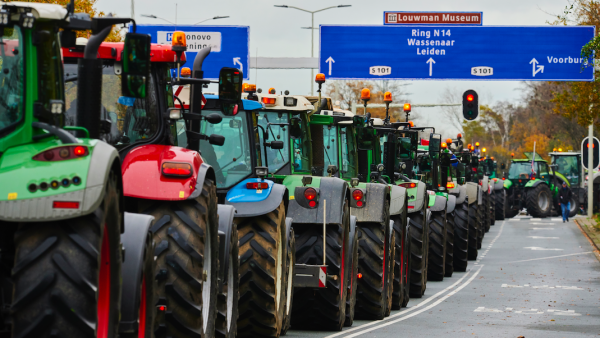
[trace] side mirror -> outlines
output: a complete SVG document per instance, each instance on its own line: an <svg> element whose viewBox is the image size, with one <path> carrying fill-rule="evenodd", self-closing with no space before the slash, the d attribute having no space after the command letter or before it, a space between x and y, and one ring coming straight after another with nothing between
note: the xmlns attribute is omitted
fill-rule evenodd
<svg viewBox="0 0 600 338"><path fill-rule="evenodd" d="M337 166L333 165L328 165L327 169L327 173L331 175L333 175L338 172L338 170Z"/></svg>
<svg viewBox="0 0 600 338"><path fill-rule="evenodd" d="M217 124L221 122L222 120L222 116L216 113L214 113L207 115L205 118L206 121L212 124Z"/></svg>
<svg viewBox="0 0 600 338"><path fill-rule="evenodd" d="M271 149L277 149L275 150L283 149L284 147L284 142L282 141L271 141L269 145Z"/></svg>
<svg viewBox="0 0 600 338"><path fill-rule="evenodd" d="M151 39L150 35L145 34L127 33L125 38L123 56L122 77L121 75L122 87L122 95L128 97L145 98L147 93L147 83L149 75L150 63L150 45Z"/></svg>
<svg viewBox="0 0 600 338"><path fill-rule="evenodd" d="M241 128L241 122L242 121L238 120L231 119L229 122L229 127L233 129L237 129Z"/></svg>
<svg viewBox="0 0 600 338"><path fill-rule="evenodd" d="M225 67L220 70L219 77L219 99L221 102L221 111L227 116L229 116L237 114L238 106L242 98L242 93L243 73L238 69Z"/></svg>
<svg viewBox="0 0 600 338"><path fill-rule="evenodd" d="M439 153L441 150L441 135L432 133L431 135L430 133L429 148L429 152L432 153Z"/></svg>
<svg viewBox="0 0 600 338"><path fill-rule="evenodd" d="M178 120L182 118L182 109L178 108L169 108L168 111L169 119L174 120Z"/></svg>
<svg viewBox="0 0 600 338"><path fill-rule="evenodd" d="M212 145L223 146L223 145L225 141L225 137L221 135L213 134L212 133L209 137L209 143Z"/></svg>

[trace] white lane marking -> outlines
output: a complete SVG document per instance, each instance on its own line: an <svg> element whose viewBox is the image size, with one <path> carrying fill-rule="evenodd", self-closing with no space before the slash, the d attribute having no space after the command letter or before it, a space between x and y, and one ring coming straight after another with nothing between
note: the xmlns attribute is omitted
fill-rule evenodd
<svg viewBox="0 0 600 338"><path fill-rule="evenodd" d="M489 308L481 307L479 307L475 309L474 312L486 312L499 313L503 313L504 311L499 309Z"/></svg>
<svg viewBox="0 0 600 338"><path fill-rule="evenodd" d="M499 231L495 238L490 242L487 248L483 253L479 254L477 259L475 263L475 265L478 265L479 263L487 254L501 234L503 230L503 228L506 223L503 221L502 220L501 225Z"/></svg>
<svg viewBox="0 0 600 338"><path fill-rule="evenodd" d="M524 249L530 249L534 251L563 251L563 249L555 248L551 248L533 247L524 247Z"/></svg>
<svg viewBox="0 0 600 338"><path fill-rule="evenodd" d="M479 307L474 310L474 312L500 313L512 312L518 314L530 315L535 314L544 314L544 311L539 311L538 309L522 310L518 310L513 312L513 308L508 307L504 310L492 308ZM560 315L567 316L581 316L581 314L577 313L573 310L565 310L549 309L545 311L550 314Z"/></svg>
<svg viewBox="0 0 600 338"><path fill-rule="evenodd" d="M559 239L559 237L550 237L534 236L527 236L527 238L538 239Z"/></svg>
<svg viewBox="0 0 600 338"><path fill-rule="evenodd" d="M520 314L541 314L545 313L542 311L538 311L538 309L533 309L529 310L522 310L514 311L515 313Z"/></svg>
<svg viewBox="0 0 600 338"><path fill-rule="evenodd" d="M542 221L542 218L531 218L531 221Z"/></svg>
<svg viewBox="0 0 600 338"><path fill-rule="evenodd" d="M562 218L552 218L551 220L555 222L563 221L562 220Z"/></svg>
<svg viewBox="0 0 600 338"><path fill-rule="evenodd" d="M545 228L544 228L535 227L531 229L535 230L554 230L554 228Z"/></svg>
<svg viewBox="0 0 600 338"><path fill-rule="evenodd" d="M571 316L581 316L581 314L579 313L575 313L575 311L573 310L565 310L567 311L559 310L554 310L550 309L546 311L552 313L556 315Z"/></svg>
<svg viewBox="0 0 600 338"><path fill-rule="evenodd" d="M550 223L536 222L532 222L529 224L540 225L554 225L554 223Z"/></svg>
<svg viewBox="0 0 600 338"><path fill-rule="evenodd" d="M434 307L441 303L450 297L457 293L472 282L479 273L484 265L480 265L478 270L469 278L469 280L456 289L447 294L434 303L418 311L412 313L408 315L392 321L387 322L365 330L357 332L353 334L346 337L347 338L351 338L382 328L413 317Z"/></svg>
<svg viewBox="0 0 600 338"><path fill-rule="evenodd" d="M414 306L415 307L406 308L398 313L392 315L384 319L384 321L407 313L417 309L423 306L436 298L446 292L458 285L466 277L472 272L469 269L460 279L453 284L429 298L428 298ZM382 321L374 321L369 323L358 326L347 330L324 337L325 338L331 338L343 335L347 333L351 332L370 326L380 323Z"/></svg>
<svg viewBox="0 0 600 338"><path fill-rule="evenodd" d="M539 258L524 260L509 262L507 263L516 263L523 262L540 260L556 258L571 256L577 255L590 254L594 252L589 251L591 252L585 252L570 254L555 256L546 257L542 258Z"/></svg>
<svg viewBox="0 0 600 338"><path fill-rule="evenodd" d="M531 286L531 288L536 289L543 289L547 288L549 289L553 289L574 290L582 290L584 289L579 287L573 286L553 286L544 285L540 286ZM524 286L514 285L502 284L501 287L504 288L517 288L530 287L530 285L528 284L522 285Z"/></svg>

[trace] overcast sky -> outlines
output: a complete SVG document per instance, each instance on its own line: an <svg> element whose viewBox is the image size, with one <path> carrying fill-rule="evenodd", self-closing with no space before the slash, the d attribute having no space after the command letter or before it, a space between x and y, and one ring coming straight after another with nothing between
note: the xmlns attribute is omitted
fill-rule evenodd
<svg viewBox="0 0 600 338"><path fill-rule="evenodd" d="M555 18L547 13L561 13L567 4L567 0L415 0L411 1L401 0L386 1L382 0L302 0L283 0L279 1L265 0L135 0L135 18L138 23L151 24L166 24L163 20L144 18L140 14L152 14L174 22L176 18L175 4L177 3L177 24L191 24L213 16L229 16L231 18L209 21L204 24L241 25L250 27L250 49L252 58L258 52L258 56L269 57L310 57L310 30L300 28L311 25L311 14L293 9L277 8L272 5L292 5L313 11L333 5L348 4L353 7L332 9L315 14L315 26L326 24L381 25L384 11L482 11L484 25L544 25ZM480 93L480 103L487 104L507 100L515 103L520 99L521 82L503 81L494 82L454 81L411 81L411 85L407 87L410 94L409 99L414 103L434 103L442 101L442 94L446 88L461 92L472 88ZM311 81L310 70L257 70L250 71L250 83L255 82L258 76L258 86L263 88L274 87L279 91L288 89L293 94L309 94ZM98 0L97 6L101 11L115 13L119 16L131 16L131 0ZM440 108L422 108L413 112L422 116L435 127L453 133L457 132L443 121ZM318 30L315 34L315 56L318 56Z"/></svg>

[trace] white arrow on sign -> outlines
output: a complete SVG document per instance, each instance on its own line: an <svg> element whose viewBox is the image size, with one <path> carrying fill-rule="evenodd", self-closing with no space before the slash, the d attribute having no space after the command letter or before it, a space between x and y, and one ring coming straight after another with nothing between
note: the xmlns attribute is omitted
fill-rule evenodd
<svg viewBox="0 0 600 338"><path fill-rule="evenodd" d="M240 57L236 57L232 59L234 60L233 61L234 67L237 63L239 66L239 68L237 69L243 70L243 66L240 60Z"/></svg>
<svg viewBox="0 0 600 338"><path fill-rule="evenodd" d="M533 76L534 78L536 74L540 72L543 73L544 71L544 66L542 65L537 66L539 62L534 58L529 63L533 65Z"/></svg>
<svg viewBox="0 0 600 338"><path fill-rule="evenodd" d="M436 62L431 58L430 57L428 61L425 62L429 64L429 76L432 76L432 70L433 64Z"/></svg>
<svg viewBox="0 0 600 338"><path fill-rule="evenodd" d="M332 72L332 64L336 62L334 60L331 56L324 62L329 63L329 71L328 75L331 76Z"/></svg>

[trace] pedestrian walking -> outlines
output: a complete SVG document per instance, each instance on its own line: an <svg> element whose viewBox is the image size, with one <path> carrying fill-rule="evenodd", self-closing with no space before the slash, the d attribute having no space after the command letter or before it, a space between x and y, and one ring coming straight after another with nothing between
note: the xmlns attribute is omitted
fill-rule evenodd
<svg viewBox="0 0 600 338"><path fill-rule="evenodd" d="M572 192L569 187L568 187L566 182L562 182L562 189L560 189L559 194L559 206L561 206L563 221L563 223L569 221L570 206L570 202L572 194Z"/></svg>

